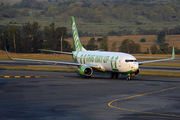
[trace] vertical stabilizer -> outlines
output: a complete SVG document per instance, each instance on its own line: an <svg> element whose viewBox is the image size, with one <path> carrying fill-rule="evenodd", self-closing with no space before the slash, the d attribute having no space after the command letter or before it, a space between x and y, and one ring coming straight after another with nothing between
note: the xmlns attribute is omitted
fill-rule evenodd
<svg viewBox="0 0 180 120"><path fill-rule="evenodd" d="M74 17L71 17L72 33L73 35L73 43L74 51L86 51L86 49L81 45L78 33L75 22Z"/></svg>

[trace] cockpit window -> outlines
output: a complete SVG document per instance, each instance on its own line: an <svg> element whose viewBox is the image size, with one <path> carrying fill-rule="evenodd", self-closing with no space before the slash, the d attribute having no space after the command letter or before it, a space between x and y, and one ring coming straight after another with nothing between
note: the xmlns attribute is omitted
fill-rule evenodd
<svg viewBox="0 0 180 120"><path fill-rule="evenodd" d="M125 60L125 62L137 62L137 60Z"/></svg>

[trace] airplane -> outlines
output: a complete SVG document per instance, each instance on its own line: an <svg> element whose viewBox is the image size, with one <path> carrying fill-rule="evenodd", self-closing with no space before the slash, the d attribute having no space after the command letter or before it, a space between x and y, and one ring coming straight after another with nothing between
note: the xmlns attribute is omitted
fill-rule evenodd
<svg viewBox="0 0 180 120"><path fill-rule="evenodd" d="M173 46L172 53L172 57L170 58L157 60L153 60L141 62L138 62L136 58L132 55L126 53L120 52L114 52L98 51L93 51L87 50L81 45L74 17L72 15L71 20L72 29L73 39L73 45L74 51L70 52L65 52L49 50L41 49L38 50L51 52L64 54L71 55L74 61L74 63L68 62L55 61L43 60L24 59L16 58L12 58L10 57L6 48L5 46L5 49L8 56L11 60L21 60L25 61L44 62L53 63L62 64L70 66L77 66L78 68L78 74L85 77L91 77L93 73L93 71L99 71L105 73L111 73L110 76L112 78L118 78L119 74L124 74L127 76L127 80L131 80L131 76L135 76L139 75L140 72L139 65L146 63L156 62L170 60L175 59L175 55L174 48Z"/></svg>

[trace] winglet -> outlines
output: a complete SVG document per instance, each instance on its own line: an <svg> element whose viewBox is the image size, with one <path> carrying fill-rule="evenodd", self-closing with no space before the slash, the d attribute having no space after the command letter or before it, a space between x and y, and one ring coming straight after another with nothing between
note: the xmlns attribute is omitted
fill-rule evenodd
<svg viewBox="0 0 180 120"><path fill-rule="evenodd" d="M172 58L170 59L175 59L175 52L174 47L173 45L172 52Z"/></svg>
<svg viewBox="0 0 180 120"><path fill-rule="evenodd" d="M5 46L3 47L5 48L8 58L9 56L9 59L13 60L10 56Z"/></svg>

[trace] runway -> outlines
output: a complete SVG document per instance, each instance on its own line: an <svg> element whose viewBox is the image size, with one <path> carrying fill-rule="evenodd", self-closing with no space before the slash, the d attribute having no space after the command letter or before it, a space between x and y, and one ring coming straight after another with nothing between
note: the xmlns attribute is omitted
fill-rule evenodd
<svg viewBox="0 0 180 120"><path fill-rule="evenodd" d="M165 120L180 119L180 94L180 79L175 77L164 77L142 76L134 77L131 81L127 81L123 78L115 79L110 79L108 74L95 74L90 78L84 78L78 77L76 73L70 72L71 73L59 72L21 71L6 70L0 70L0 75L11 75L44 76L40 78L0 78L0 119L7 120L11 119L24 120L47 120L51 119L58 120L123 120L147 120L156 119L161 120Z"/></svg>

